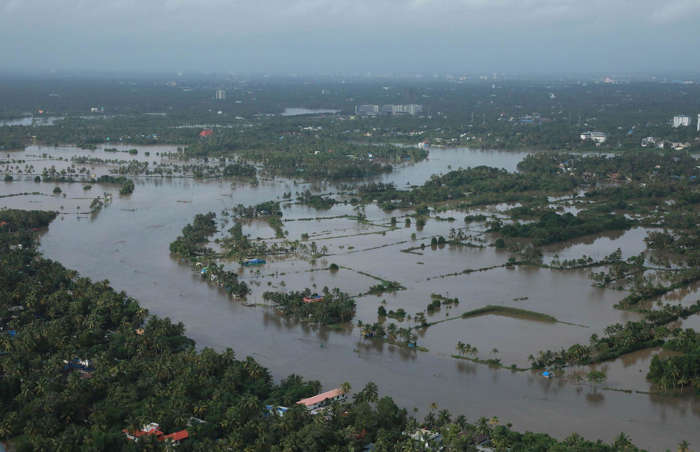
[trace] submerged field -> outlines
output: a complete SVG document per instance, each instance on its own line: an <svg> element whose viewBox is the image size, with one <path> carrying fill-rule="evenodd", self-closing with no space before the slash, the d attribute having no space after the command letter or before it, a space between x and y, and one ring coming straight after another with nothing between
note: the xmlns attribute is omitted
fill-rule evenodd
<svg viewBox="0 0 700 452"><path fill-rule="evenodd" d="M529 367L528 356L541 350L567 348L603 331L609 324L641 319L641 314L613 308L629 291L594 287L589 268L563 270L534 265L508 265L512 252L491 246L495 238L484 221L463 222L466 215L494 216L516 204L432 212L420 230L410 209L387 213L372 203L365 205L361 222L356 208L343 202L323 211L282 198L284 193L316 188L285 179L261 180L259 184L212 179L134 177L136 188L131 196L120 197L114 187L93 187L92 192L112 192L113 204L90 216L90 198L79 183L37 183L27 176L3 186L3 193L43 193L0 198L0 206L64 211L41 240L43 253L94 279L109 279L115 287L139 299L153 312L185 323L189 334L202 346L233 347L240 356L250 353L277 376L295 372L331 385L347 380L359 387L369 378L403 405L425 410L432 402L468 416L481 412L513 422L515 428L542 430L561 436L572 430L610 438L624 430L638 443L664 446L663 434L692 439L699 407L696 396L680 398L601 390L589 398L590 388L574 379L576 368L559 380L544 380L538 372L517 372L453 358L459 341L479 349L472 358L498 361L504 366ZM236 258L218 260L252 289L244 301L230 298L224 291L202 280L190 265L168 255L168 246L196 213L219 212L238 204L250 205L269 200L281 201L286 239L326 249L317 258L306 254L266 257L267 263L259 267L242 267ZM320 290L334 287L355 297L357 315L351 324L328 328L281 317L262 296L265 291ZM626 258L644 250L650 227L636 227L624 232L583 237L543 248L543 263L587 255L600 260L619 247ZM464 151L434 151L426 162L380 177L384 181L420 184L434 172L447 171L446 165L431 168L431 160L453 159L468 167L471 157L477 163L487 162L491 153ZM360 325L376 323L380 306L387 311L405 310L404 320L388 317L383 322L414 330L419 350L392 344L377 338L362 338ZM652 391L651 384L639 375L649 357L642 354L605 363L610 388ZM267 222L255 219L243 224L244 233L269 243L281 242ZM699 298L697 285L663 295L663 300L690 304ZM469 244L430 245L432 237L448 237L453 229L470 235ZM433 294L458 299L459 303L427 311ZM404 289L378 294L368 293L374 285L395 281ZM512 170L523 155L498 153L494 157ZM49 152L54 158L34 165L55 165L64 150L30 149L23 153ZM574 407L580 413L577 425L557 420ZM545 407L549 414L537 420L526 413ZM419 384L436 388L429 395L415 389ZM318 192L336 193L340 188L317 186ZM233 225L219 217L220 233ZM60 186L65 197L52 194L53 187ZM655 427L639 428L638 418ZM415 319L422 312L428 328ZM328 271L336 263L339 271ZM628 419L633 411L638 420Z"/></svg>

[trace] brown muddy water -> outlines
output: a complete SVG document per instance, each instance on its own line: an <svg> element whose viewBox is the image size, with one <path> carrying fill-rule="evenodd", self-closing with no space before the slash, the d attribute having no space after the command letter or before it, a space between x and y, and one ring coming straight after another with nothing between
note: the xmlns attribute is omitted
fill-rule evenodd
<svg viewBox="0 0 700 452"><path fill-rule="evenodd" d="M459 305L427 316L428 321L443 320L486 305L512 306L554 316L560 324L494 315L448 320L420 332L418 343L430 351L418 352L377 341L361 339L358 328L349 327L338 331L314 328L281 318L268 306L247 307L201 280L192 270L169 255L168 246L195 214L281 198L283 192L304 190L309 186L278 179L255 186L227 181L198 181L188 178L134 177L136 188L132 195L120 198L115 187L97 186L87 195L79 183L34 183L30 177L20 177L18 181L0 184L0 195L38 191L42 194L0 198L0 207L64 210L41 239L42 253L95 280L108 279L117 290L124 290L152 312L182 322L200 347L233 348L239 357L253 356L277 378L293 373L321 381L326 389L348 380L356 390L371 380L406 409L424 414L432 403L473 420L483 416L496 416L520 430L543 431L561 438L575 431L587 437L611 441L619 432L627 432L635 443L654 451L673 447L682 439L699 444L700 402L696 396L670 397L653 395L644 375L654 350L639 352L604 365L609 381L596 387L576 382L574 369L562 378L545 379L533 371L516 372L452 358L457 340L477 346L481 359L499 358L504 365L527 366L527 355L584 341L610 324L639 318L634 314L611 308L626 293L593 287L585 271L554 271L538 268L502 268L510 255L490 247L480 248L453 246L430 248L430 237L449 234L452 228L464 228L463 212L440 212L442 218L453 216L457 222L430 220L421 231L404 226L403 212L384 213L374 205L364 209L370 224L359 223L351 218L299 221L310 218L354 215L353 207L340 205L324 212L293 204L284 211L285 227L293 241L306 232L319 247L326 246L328 255L313 262L306 258L273 258L261 269L241 269L241 276L254 290L247 303L263 303L261 295L263 291L335 287L354 295L363 293L380 279L399 281L407 290L379 296L365 295L357 299L357 321L374 322L383 299L387 310L402 308L411 316L426 309L432 293L459 298ZM428 161L402 168L382 178L400 185L423 183L432 173L489 163L512 170L524 154L462 150L432 150ZM544 257L606 256L620 246L627 257L643 249L644 229L635 229L625 233L578 241L547 250ZM41 155L32 162L35 167L55 164L57 156L90 155L89 151L46 148L13 153L12 159L24 159L27 153ZM85 215L91 198L105 190L113 194L113 202L96 215ZM244 231L254 237L273 237L273 231L263 223L253 222ZM481 223L468 224L469 233L490 242ZM342 267L335 275L324 269L333 261ZM676 295L684 300L698 294L695 286L690 293ZM52 195L53 186L60 186L66 197ZM389 228L390 216L397 216L399 228ZM493 269L465 274L461 270L494 267ZM389 322L405 327L413 325L411 320ZM42 153L49 153L54 160L43 159ZM632 390L631 394L606 388ZM696 318L684 324L697 325ZM166 147L159 152L175 152Z"/></svg>

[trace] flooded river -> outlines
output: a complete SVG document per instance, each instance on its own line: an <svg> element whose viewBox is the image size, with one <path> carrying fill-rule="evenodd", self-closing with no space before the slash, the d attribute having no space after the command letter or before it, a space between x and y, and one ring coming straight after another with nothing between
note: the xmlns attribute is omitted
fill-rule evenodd
<svg viewBox="0 0 700 452"><path fill-rule="evenodd" d="M284 192L307 189L286 180L263 181L257 186L180 178L135 177L136 190L129 197L120 197L115 187L101 186L92 190L112 192L114 203L94 216L84 214L91 196L84 194L80 184L36 183L29 176L0 185L1 194L38 192L42 194L0 198L1 207L55 209L64 204L64 211L41 238L41 250L47 256L95 280L108 279L116 290L124 290L155 314L183 322L200 347L232 348L240 358L251 354L277 378L293 373L321 381L326 389L348 381L357 390L370 380L404 407L424 414L432 403L474 421L481 416L495 416L519 430L543 431L561 438L573 432L608 441L625 431L635 443L655 451L674 447L682 438L699 445L700 398L694 397L663 397L642 393L651 389L643 376L652 352L623 358L607 365L609 387L639 391L627 393L576 383L573 378L545 379L533 372L498 369L450 357L458 339L478 347L482 358L498 357L505 364L527 365L527 355L543 348L557 348L583 341L609 324L638 318L633 314L611 308L625 293L594 288L585 273L502 268L470 274L448 275L464 269L501 265L509 257L491 248L427 248L410 254L401 251L464 224L430 220L421 232L412 227L392 230L383 226L391 218L372 205L366 208L369 225L342 218L326 221L286 221L290 240L305 232L329 251L323 262L273 260L258 272L247 270L240 276L253 287L252 301L257 302L263 290L302 289L311 285L337 287L354 295L377 283L363 273L401 282L408 290L382 296L364 296L358 299L357 319L373 323L382 298L392 310L401 307L411 314L425 309L433 292L460 298L455 314L489 304L513 306L549 314L569 323L552 324L495 316L450 321L431 327L418 340L429 352L417 352L384 343L362 339L357 328L334 331L319 330L285 320L267 306L246 307L201 280L192 270L169 255L168 246L195 214L281 198ZM514 170L524 153L462 150L432 150L428 160L381 177L386 182L421 184L433 174L463 167L487 164ZM606 255L619 246L638 252L643 246L644 230L635 229L624 233L575 243L548 251L566 257ZM296 205L284 209L285 220L351 214L351 207L340 205L324 213ZM40 154L90 155L90 151L46 149L13 153L12 158L21 159L25 153ZM273 235L263 224L246 230L254 237ZM336 275L319 269L332 261L343 267ZM61 187L66 197L51 195L54 186ZM140 156L149 148L137 146ZM435 318L447 316L443 309ZM32 163L40 168L41 158Z"/></svg>

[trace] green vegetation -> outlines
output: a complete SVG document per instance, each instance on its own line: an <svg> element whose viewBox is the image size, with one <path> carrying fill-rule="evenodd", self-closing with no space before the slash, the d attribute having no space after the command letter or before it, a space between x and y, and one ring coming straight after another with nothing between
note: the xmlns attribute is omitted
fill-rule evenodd
<svg viewBox="0 0 700 452"><path fill-rule="evenodd" d="M663 347L679 354L662 358L658 355L653 357L647 376L648 379L664 390L691 388L700 395L700 336L692 329L682 329L678 328L673 330Z"/></svg>
<svg viewBox="0 0 700 452"><path fill-rule="evenodd" d="M393 281L380 281L380 283L374 285L369 288L367 293L373 295L379 296L385 293L391 293L406 289L399 282Z"/></svg>
<svg viewBox="0 0 700 452"><path fill-rule="evenodd" d="M252 165L240 162L236 162L231 164L226 165L223 170L223 176L228 177L255 177L257 173L256 168Z"/></svg>
<svg viewBox="0 0 700 452"><path fill-rule="evenodd" d="M213 254L212 250L202 245L208 241L209 236L217 232L215 220L216 215L213 211L206 214L197 214L194 219L193 223L185 226L182 231L182 235L177 237L175 241L170 244L170 252L179 256L191 259L200 256Z"/></svg>
<svg viewBox="0 0 700 452"><path fill-rule="evenodd" d="M297 199L297 201L304 205L307 205L318 210L327 210L331 208L336 203L335 199L326 196L320 195L313 195L310 190L305 190Z"/></svg>
<svg viewBox="0 0 700 452"><path fill-rule="evenodd" d="M558 321L555 317L545 314L523 309L506 306L489 305L463 313L460 317L465 319L475 317L487 315L496 315L523 319L528 320L554 323Z"/></svg>
<svg viewBox="0 0 700 452"><path fill-rule="evenodd" d="M348 295L337 289L329 290L325 287L321 294L313 294L309 288L301 292L291 292L287 293L277 292L264 292L263 298L274 303L283 315L306 322L319 323L324 325L345 323L353 319L355 312L355 301ZM303 298L310 298L314 301L305 302Z"/></svg>
<svg viewBox="0 0 700 452"><path fill-rule="evenodd" d="M5 240L11 239L12 234L21 234L29 230L47 227L56 216L56 212L36 211L38 210L29 211L10 209L0 209L0 223L4 223L0 228L0 232L2 233Z"/></svg>
<svg viewBox="0 0 700 452"><path fill-rule="evenodd" d="M540 352L536 357L530 356L533 368L544 368L552 366L561 367L569 365L585 365L610 360L634 351L663 345L668 337L677 334L667 327L668 324L681 318L685 318L700 313L700 301L689 307L665 305L662 309L646 312L645 319L640 321L629 321L624 324L618 323L605 328L603 337L593 334L590 339L590 345L575 344L566 350ZM657 376L656 372L649 375Z"/></svg>
<svg viewBox="0 0 700 452"><path fill-rule="evenodd" d="M568 213L561 215L551 211L541 215L536 222L523 224L517 223L503 225L499 222L494 222L491 230L507 237L519 237L533 239L535 245L545 245L564 241L587 235L591 235L606 231L619 230L624 230L632 226L633 222L620 215L600 214L583 214L575 215Z"/></svg>
<svg viewBox="0 0 700 452"><path fill-rule="evenodd" d="M128 195L133 193L135 187L133 181L123 176L119 176L103 175L93 182L98 183L103 183L120 184L119 195Z"/></svg>
<svg viewBox="0 0 700 452"><path fill-rule="evenodd" d="M200 273L201 277L222 288L231 295L243 298L250 293L250 290L245 282L239 280L238 276L234 271L226 270L224 269L223 265L218 265L214 262L209 262L208 264L204 265L199 262L194 264L194 269Z"/></svg>
<svg viewBox="0 0 700 452"><path fill-rule="evenodd" d="M385 316L396 320L400 322L403 322L406 318L407 314L405 310L403 308L399 308L396 310L389 310L387 313L385 310ZM382 308L384 307L379 307Z"/></svg>
<svg viewBox="0 0 700 452"><path fill-rule="evenodd" d="M439 294L433 293L431 296L431 302L428 306L427 309L428 314L433 314L443 306L448 308L459 305L459 301L456 297L452 298L449 298Z"/></svg>
<svg viewBox="0 0 700 452"><path fill-rule="evenodd" d="M293 375L274 385L268 371L250 358L239 360L231 349L218 353L208 348L195 352L193 341L183 335L184 326L150 315L134 300L111 289L106 281L95 283L39 255L33 246L35 239L26 228L44 227L56 214L36 212L0 211L0 217L8 224L0 228L0 316L4 327L19 331L15 337L0 335L0 374L4 380L0 394L0 440L9 441L16 450L55 450L66 444L85 449L128 450L135 447L123 435L122 428L134 430L149 422L157 421L166 432L187 428L191 436L179 447L184 450L243 449L266 450L332 450L359 449L372 442L379 450L405 450L418 444L402 433L414 431L419 424L387 397L379 398L376 385L368 384L348 403L332 405L322 423L294 401L320 392L319 382L307 382ZM461 417L454 421L448 412L429 413L422 426L443 433L445 446L458 451L488 438L497 447L518 449L566 447L602 451L616 450L617 446L588 442L575 435L561 443L546 435L514 432L503 426L492 426L483 419L471 426ZM88 359L93 370L85 374L64 371L64 360ZM266 415L265 404L290 406L284 417ZM165 445L146 439L139 445L154 450L165 450ZM11 248L22 233L31 246ZM12 317L7 315L9 307L22 306ZM205 421L187 426L193 416Z"/></svg>
<svg viewBox="0 0 700 452"><path fill-rule="evenodd" d="M372 337L385 340L391 344L417 349L417 336L410 327L399 327L394 323L389 323L386 327L382 321L371 324L360 324L362 337L368 338L372 338Z"/></svg>
<svg viewBox="0 0 700 452"><path fill-rule="evenodd" d="M358 193L363 201L377 200L378 205L385 210L415 207L448 201L462 201L458 206L463 207L528 200L538 191L546 191L552 193L568 192L577 186L571 178L564 175L554 175L544 178L534 174L522 173L511 173L506 170L483 166L479 167L455 170L441 176L433 176L421 186L404 191L396 188L393 184L371 183L360 187Z"/></svg>

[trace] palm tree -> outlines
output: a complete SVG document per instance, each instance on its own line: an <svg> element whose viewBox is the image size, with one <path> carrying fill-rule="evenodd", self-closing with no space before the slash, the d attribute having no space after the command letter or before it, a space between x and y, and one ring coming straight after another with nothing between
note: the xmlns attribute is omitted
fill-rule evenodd
<svg viewBox="0 0 700 452"><path fill-rule="evenodd" d="M466 348L464 343L460 341L458 341L456 348L459 354L463 356L466 352Z"/></svg>
<svg viewBox="0 0 700 452"><path fill-rule="evenodd" d="M363 397L366 401L371 402L376 402L378 398L378 388L375 383L370 381L366 385L362 391Z"/></svg>
<svg viewBox="0 0 700 452"><path fill-rule="evenodd" d="M690 445L688 441L684 440L678 444L678 451L681 452L689 452L689 447Z"/></svg>
<svg viewBox="0 0 700 452"><path fill-rule="evenodd" d="M490 426L488 421L486 417L481 417L477 422L476 426L476 430L477 434L485 436L490 436Z"/></svg>
<svg viewBox="0 0 700 452"><path fill-rule="evenodd" d="M347 382L343 382L340 386L340 390L342 394L346 394L350 392L351 391L351 387L350 383L346 381Z"/></svg>
<svg viewBox="0 0 700 452"><path fill-rule="evenodd" d="M632 444L629 437L624 433L620 433L613 443L613 445L616 449L617 450L622 450L622 451L626 450L632 446Z"/></svg>

